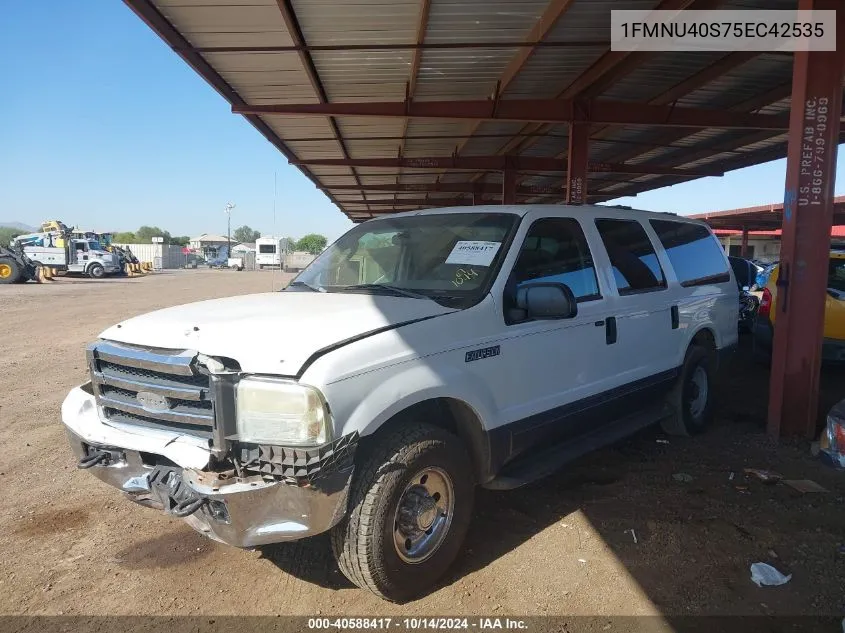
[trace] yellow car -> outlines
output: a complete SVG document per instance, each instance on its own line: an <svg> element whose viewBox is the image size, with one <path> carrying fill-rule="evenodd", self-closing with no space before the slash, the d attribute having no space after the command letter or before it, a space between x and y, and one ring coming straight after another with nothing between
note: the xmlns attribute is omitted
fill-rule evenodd
<svg viewBox="0 0 845 633"><path fill-rule="evenodd" d="M830 256L826 298L822 360L845 361L845 250L832 250ZM776 317L776 285L780 267L775 265L763 290L754 328L754 350L757 355L770 354Z"/></svg>

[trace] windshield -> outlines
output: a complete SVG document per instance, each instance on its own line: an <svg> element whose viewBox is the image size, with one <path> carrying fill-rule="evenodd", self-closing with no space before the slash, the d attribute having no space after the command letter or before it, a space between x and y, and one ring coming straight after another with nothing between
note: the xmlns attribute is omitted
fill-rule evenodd
<svg viewBox="0 0 845 633"><path fill-rule="evenodd" d="M516 215L500 213L461 213L392 217L367 222L352 229L326 250L294 280L289 289L331 292L371 292L432 299L444 304L466 307L480 300L491 284L518 219Z"/></svg>

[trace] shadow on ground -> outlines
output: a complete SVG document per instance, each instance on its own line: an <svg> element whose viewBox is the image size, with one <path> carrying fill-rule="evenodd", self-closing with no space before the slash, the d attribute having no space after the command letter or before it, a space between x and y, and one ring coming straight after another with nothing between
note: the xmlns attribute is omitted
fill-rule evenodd
<svg viewBox="0 0 845 633"><path fill-rule="evenodd" d="M765 433L768 367L751 362L750 341L743 341L739 353L718 387L714 428L698 438L666 438L659 429L651 429L616 445L588 455L541 482L510 492L478 491L474 518L463 552L441 587L487 566L549 528L579 512L661 613L668 615L832 615L845 613L845 514L842 510L845 493L845 477L810 456L808 442L772 444ZM333 561L326 536L264 549L262 554L287 573L324 587L337 589L350 586ZM771 469L790 479L811 479L828 489L827 493L801 494L783 483L768 485L743 472L747 468ZM765 561L794 576L788 586L758 589L750 580L749 565ZM822 413L845 396L845 369L830 367L823 371ZM555 565L574 556L571 551L547 552L544 564Z"/></svg>

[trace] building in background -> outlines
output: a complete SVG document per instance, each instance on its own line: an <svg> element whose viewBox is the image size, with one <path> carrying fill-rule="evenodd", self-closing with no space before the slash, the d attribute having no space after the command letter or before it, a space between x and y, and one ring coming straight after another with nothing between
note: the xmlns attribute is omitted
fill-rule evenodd
<svg viewBox="0 0 845 633"><path fill-rule="evenodd" d="M217 257L221 247L226 246L229 242L226 236L205 233L189 240L189 245L192 250L203 255L204 259L213 259Z"/></svg>
<svg viewBox="0 0 845 633"><path fill-rule="evenodd" d="M781 244L781 229L763 231L748 231L748 237L746 258L763 263L773 263L779 261ZM727 254L731 256L742 257L742 230L721 229L715 228L714 232L722 244ZM833 226L831 234L831 242L833 246L840 246L845 245L845 226Z"/></svg>

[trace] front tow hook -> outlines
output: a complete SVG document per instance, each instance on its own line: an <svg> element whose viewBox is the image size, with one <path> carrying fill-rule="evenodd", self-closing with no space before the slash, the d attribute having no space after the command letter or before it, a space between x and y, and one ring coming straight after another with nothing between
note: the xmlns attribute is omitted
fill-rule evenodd
<svg viewBox="0 0 845 633"><path fill-rule="evenodd" d="M94 466L105 462L106 463L111 460L111 453L107 451L92 450L84 457L80 459L77 465L78 469L88 469Z"/></svg>
<svg viewBox="0 0 845 633"><path fill-rule="evenodd" d="M165 466L158 464L148 476L148 483L152 493L159 501L165 512L179 518L185 518L200 510L207 502L207 498L200 496L185 483L182 477L181 469Z"/></svg>

